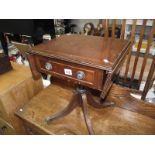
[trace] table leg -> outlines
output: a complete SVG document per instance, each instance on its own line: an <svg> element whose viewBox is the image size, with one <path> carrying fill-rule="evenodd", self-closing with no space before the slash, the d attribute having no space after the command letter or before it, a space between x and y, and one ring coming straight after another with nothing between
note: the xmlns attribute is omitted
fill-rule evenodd
<svg viewBox="0 0 155 155"><path fill-rule="evenodd" d="M71 101L67 107L63 110L51 116L48 116L45 120L48 122L52 121L65 116L74 110L74 109L78 104L78 94L76 94L78 93L74 94L71 100Z"/></svg>
<svg viewBox="0 0 155 155"><path fill-rule="evenodd" d="M114 103L112 102L103 102L105 103L95 101L91 94L87 91L82 90L78 89L77 89L71 100L71 101L67 107L63 110L53 115L46 118L46 122L49 122L65 116L69 114L71 112L78 106L80 106L82 110L85 121L89 134L94 135L95 133L93 129L91 121L89 117L87 104L89 104L94 107L97 108L105 108L105 107L114 105Z"/></svg>
<svg viewBox="0 0 155 155"><path fill-rule="evenodd" d="M101 101L101 100L97 102L98 101L95 101L91 94L90 94L88 91L86 95L87 95L88 104L96 108L105 108L106 107L115 105L115 103L113 102Z"/></svg>
<svg viewBox="0 0 155 155"><path fill-rule="evenodd" d="M93 129L91 121L88 114L88 111L87 102L88 104L87 100L87 96L84 92L84 94L81 94L80 98L81 96L81 102L80 102L84 117L87 128L90 135L95 135L95 133Z"/></svg>

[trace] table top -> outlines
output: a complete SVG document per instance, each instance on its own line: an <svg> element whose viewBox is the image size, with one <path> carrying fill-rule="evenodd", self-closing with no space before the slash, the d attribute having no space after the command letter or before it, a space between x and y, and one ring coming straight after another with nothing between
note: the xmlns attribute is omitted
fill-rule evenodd
<svg viewBox="0 0 155 155"><path fill-rule="evenodd" d="M76 64L81 64L97 68L107 70L112 70L115 66L121 57L127 50L130 44L130 42L126 40L114 39L110 38L106 39L102 37L96 36L87 36L75 34L71 35L63 35L57 38L38 45L32 48L32 52L31 50L30 53L41 55L58 59L65 60L69 62L78 63Z"/></svg>

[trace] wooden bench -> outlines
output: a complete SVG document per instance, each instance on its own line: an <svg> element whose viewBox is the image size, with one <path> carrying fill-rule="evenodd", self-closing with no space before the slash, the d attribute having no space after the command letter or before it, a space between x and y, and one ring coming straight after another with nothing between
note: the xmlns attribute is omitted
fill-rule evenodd
<svg viewBox="0 0 155 155"><path fill-rule="evenodd" d="M101 109L94 108L91 106L89 106L89 113L90 117L95 133L100 135L105 134L155 134L155 119L153 119L155 115L155 106L148 103L146 104L142 101L132 98L132 101L129 96L129 90L113 84L112 88L107 97L107 99L116 103L116 105L112 107L109 107ZM88 134L87 128L84 122L84 118L82 112L78 106L73 112L68 115L64 117L54 121L48 124L45 120L46 117L52 114L56 113L65 108L70 100L74 90L70 87L65 86L55 83L49 86L42 91L38 94L27 104L19 111L16 113L23 121L27 130L28 134L79 134ZM129 109L125 104L131 104L133 110ZM98 96L94 98L98 101ZM127 99L125 96L126 93Z"/></svg>

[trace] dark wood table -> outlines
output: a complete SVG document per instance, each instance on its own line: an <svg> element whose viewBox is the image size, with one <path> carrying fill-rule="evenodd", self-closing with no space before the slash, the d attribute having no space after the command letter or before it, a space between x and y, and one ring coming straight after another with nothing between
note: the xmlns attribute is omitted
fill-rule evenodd
<svg viewBox="0 0 155 155"><path fill-rule="evenodd" d="M28 53L28 57L30 64L31 69L34 79L40 79L41 73L45 73L66 81L74 83L77 87L69 105L62 111L46 118L47 123L54 120L64 116L71 112L76 106L80 106L82 109L87 127L90 134L94 134L94 131L92 127L91 122L88 115L87 103L97 108L101 108L113 105L113 103L108 102L104 102L104 100L111 87L116 76L119 73L121 65L122 65L128 52L128 48L130 47L130 42L125 40L115 39L110 38L106 39L102 37L93 36L73 35L64 35L60 37L47 42L36 46ZM90 92L87 88L91 88L100 92L100 102L95 101L92 96Z"/></svg>

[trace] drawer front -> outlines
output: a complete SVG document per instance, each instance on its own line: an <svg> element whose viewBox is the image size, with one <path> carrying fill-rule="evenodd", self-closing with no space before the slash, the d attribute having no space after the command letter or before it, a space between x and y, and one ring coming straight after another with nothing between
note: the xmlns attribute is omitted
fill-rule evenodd
<svg viewBox="0 0 155 155"><path fill-rule="evenodd" d="M75 83L87 85L97 89L101 89L102 85L103 77L103 72L99 70L84 66L80 65L78 65L70 63L63 61L57 61L53 59L49 59L44 57L41 57L37 56L36 58L36 62L39 70L40 72L49 73L53 75L61 77L61 78L71 80L75 82Z"/></svg>
<svg viewBox="0 0 155 155"><path fill-rule="evenodd" d="M15 133L15 131L12 125L11 125L7 122L1 118L0 119L0 135L14 135Z"/></svg>

